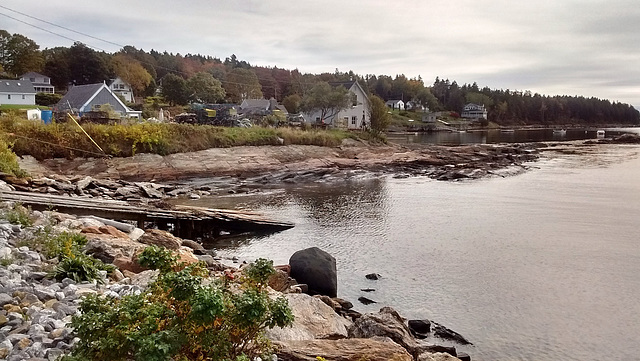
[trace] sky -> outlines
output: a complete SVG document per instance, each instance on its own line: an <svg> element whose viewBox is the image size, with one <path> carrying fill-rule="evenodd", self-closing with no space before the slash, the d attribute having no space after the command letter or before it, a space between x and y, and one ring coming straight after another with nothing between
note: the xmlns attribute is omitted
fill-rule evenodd
<svg viewBox="0 0 640 361"><path fill-rule="evenodd" d="M635 0L541 0L527 1L501 0L328 0L318 1L296 0L189 0L181 1L159 0L1 0L0 5L0 29L28 36L43 48L59 46L71 46L75 40L108 52L116 52L124 45L173 53L210 55L223 60L232 54L254 65L277 67L315 73L353 70L357 74L395 75L403 74L410 78L421 77L430 86L436 77L497 89L526 90L547 95L580 95L628 103L640 110L640 7ZM50 24L62 26L92 36L85 36ZM43 22L18 13L48 21Z"/></svg>

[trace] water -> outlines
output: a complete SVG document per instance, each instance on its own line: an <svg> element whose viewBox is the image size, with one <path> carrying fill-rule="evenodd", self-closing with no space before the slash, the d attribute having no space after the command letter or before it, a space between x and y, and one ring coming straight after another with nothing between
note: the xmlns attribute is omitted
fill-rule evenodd
<svg viewBox="0 0 640 361"><path fill-rule="evenodd" d="M374 311L389 304L407 318L431 318L465 335L476 346L459 348L471 354L475 360L577 361L638 359L640 352L640 250L638 246L638 221L640 214L640 146L599 146L587 155L560 155L541 160L533 170L519 176L458 183L432 181L425 178L393 179L389 177L329 184L299 185L254 198L242 197L202 200L196 204L254 209L275 218L296 222L295 228L275 235L249 238L217 246L221 255L237 255L242 258L270 257L278 264L286 263L294 251L316 245L336 256L339 275L339 296L351 300L361 312ZM365 307L356 301L361 294L379 303ZM377 281L366 280L364 274L378 272L383 278ZM375 292L363 293L362 288L376 288Z"/></svg>
<svg viewBox="0 0 640 361"><path fill-rule="evenodd" d="M598 139L597 130L577 129L568 129L564 131L549 129L529 129L507 130L494 129L488 130L453 132L442 131L438 132L394 134L392 133L387 136L390 141L398 143L421 143L451 145L474 144L482 144L538 142L555 141L567 141L593 139ZM633 131L637 132L639 128L608 128L605 133L606 137L618 135L625 131Z"/></svg>

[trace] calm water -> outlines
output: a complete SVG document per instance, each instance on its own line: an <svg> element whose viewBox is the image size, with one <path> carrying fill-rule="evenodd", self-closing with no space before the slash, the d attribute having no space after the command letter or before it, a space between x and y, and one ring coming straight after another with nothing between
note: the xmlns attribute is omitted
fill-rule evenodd
<svg viewBox="0 0 640 361"><path fill-rule="evenodd" d="M640 249L638 243L640 212L640 146L600 146L593 154L555 156L538 162L535 169L518 176L460 183L440 182L422 178L399 179L385 178L331 184L298 186L255 198L235 197L223 199L201 200L196 204L254 209L276 218L296 222L296 228L274 235L241 240L219 247L219 253L247 258L268 257L285 264L294 251L316 245L336 256L339 272L339 295L354 302L360 312L373 311L390 304L406 317L433 319L465 335L476 345L464 349L477 360L534 360L539 361L631 360L640 358ZM365 306L355 301L361 294L377 301L377 305ZM382 274L383 278L377 281L366 280L364 275L371 272ZM365 294L359 290L371 287L377 291Z"/></svg>
<svg viewBox="0 0 640 361"><path fill-rule="evenodd" d="M564 132L556 132L552 129L525 129L504 131L506 130L493 129L495 130L452 132L443 131L439 132L420 133L388 134L388 139L394 142L401 143L420 143L454 145L485 143L495 144L496 143L512 143L535 142L558 141L566 141L592 139L597 139L597 130L575 129L568 129ZM606 130L605 135L608 137L621 134L622 128L611 128ZM637 128L630 130L637 131Z"/></svg>

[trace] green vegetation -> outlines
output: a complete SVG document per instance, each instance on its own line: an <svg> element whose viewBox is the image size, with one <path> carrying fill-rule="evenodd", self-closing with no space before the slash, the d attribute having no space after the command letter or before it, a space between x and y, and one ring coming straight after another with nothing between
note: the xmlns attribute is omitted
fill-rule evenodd
<svg viewBox="0 0 640 361"><path fill-rule="evenodd" d="M12 175L18 177L23 177L28 176L26 172L20 168L16 154L10 149L8 144L0 136L0 172Z"/></svg>
<svg viewBox="0 0 640 361"><path fill-rule="evenodd" d="M80 341L69 356L63 357L64 361L87 360L135 360L139 361L190 360L211 360L230 361L251 360L260 355L265 360L271 352L269 342L262 336L265 329L292 324L293 316L285 298L270 299L266 289L267 276L275 271L269 261L261 259L248 267L244 275L234 284L228 278L223 281L209 278L208 271L202 263L188 265L180 264L156 247L148 247L140 256L147 266L155 264L161 272L145 294L125 296L120 299L89 295L81 304L81 314L73 317L72 324Z"/></svg>
<svg viewBox="0 0 640 361"><path fill-rule="evenodd" d="M209 148L220 147L294 144L328 146L339 146L344 138L357 137L357 134L338 130L315 130L307 131L289 128L235 128L185 124L147 123L140 123L112 125L84 124L83 127L108 155L121 157L133 155L137 153L154 153L162 155L203 150ZM58 157L71 158L81 156L94 156L97 149L75 124L54 122L48 125L38 122L23 120L17 117L2 115L0 119L0 131L21 135L14 140L13 151L19 155L31 155L40 160ZM94 153L88 155L87 151Z"/></svg>
<svg viewBox="0 0 640 361"><path fill-rule="evenodd" d="M371 121L371 130L375 133L380 133L385 131L389 125L391 116L388 112L388 109L384 102L381 98L373 95L370 99L369 109L368 110Z"/></svg>
<svg viewBox="0 0 640 361"><path fill-rule="evenodd" d="M77 282L96 280L101 283L100 270L111 272L114 270L114 266L105 264L99 260L82 252L82 247L88 242L84 235L73 233L64 232L57 235L43 238L39 248L47 257L52 258L56 257L59 262L51 273L51 276L59 281L65 278L70 278Z"/></svg>
<svg viewBox="0 0 640 361"><path fill-rule="evenodd" d="M1 216L12 224L20 225L23 227L28 227L33 225L34 220L31 214L31 210L23 206L19 203L15 203L8 209L4 209Z"/></svg>

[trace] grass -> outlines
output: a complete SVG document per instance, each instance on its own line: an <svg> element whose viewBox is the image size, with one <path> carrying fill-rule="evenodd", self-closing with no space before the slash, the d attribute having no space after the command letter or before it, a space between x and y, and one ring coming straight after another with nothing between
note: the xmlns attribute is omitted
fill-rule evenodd
<svg viewBox="0 0 640 361"><path fill-rule="evenodd" d="M32 105L7 104L3 104L1 105L0 106L0 111L15 110L27 110L32 109L49 110L50 108L46 106Z"/></svg>
<svg viewBox="0 0 640 361"><path fill-rule="evenodd" d="M261 127L241 128L217 127L213 126L167 123L141 123L110 125L84 124L83 128L108 155L119 157L131 156L137 153L153 153L163 155L196 151L212 148L239 146L288 145L293 144L326 146L339 146L345 138L358 138L358 134L340 130L304 130L289 128L265 128ZM36 159L86 157L96 156L99 151L82 131L73 123L54 123L46 125L42 123L23 120L14 115L1 115L0 120L0 132L12 136L13 142L12 151L18 155L33 155Z"/></svg>

